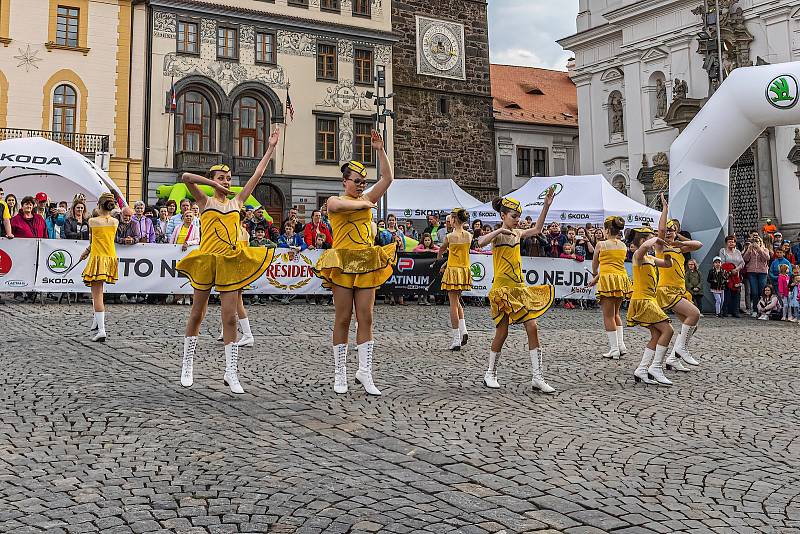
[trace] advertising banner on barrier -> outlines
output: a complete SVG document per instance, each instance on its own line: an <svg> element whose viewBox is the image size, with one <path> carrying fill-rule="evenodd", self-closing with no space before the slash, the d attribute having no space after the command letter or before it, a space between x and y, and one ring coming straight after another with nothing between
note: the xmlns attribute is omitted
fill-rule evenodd
<svg viewBox="0 0 800 534"><path fill-rule="evenodd" d="M586 287L592 278L591 271L591 261L578 262L573 260L563 259L522 257L522 268L525 280L528 285L540 285L547 284L555 286L555 297L579 300L595 300L595 289ZM467 296L487 296L493 277L493 257L489 255L483 255L471 254L471 268L473 279L473 291L463 294Z"/></svg>
<svg viewBox="0 0 800 534"><path fill-rule="evenodd" d="M0 291L88 292L82 281L81 274L86 262L80 261L80 256L87 245L87 241L57 240L19 240L0 240ZM132 246L118 246L119 266L119 280L117 284L105 286L108 293L149 294L189 294L193 291L187 279L177 273L175 265L185 254L178 245L137 244ZM245 289L245 293L288 295L328 294L318 277L314 276L312 268L322 251L310 250L291 255L287 249L278 249L276 259L264 275ZM594 288L585 287L591 279L591 261L522 257L522 266L525 279L529 285L550 284L555 286L556 298L583 299L593 300L595 296ZM386 292L415 293L428 289L438 291L435 254L404 254L399 258L393 274L380 291ZM464 295L479 297L487 295L493 278L493 263L491 255L471 254L471 261L474 289Z"/></svg>
<svg viewBox="0 0 800 534"><path fill-rule="evenodd" d="M39 240L31 239L0 239L0 292L21 292L34 290L36 271L36 258Z"/></svg>

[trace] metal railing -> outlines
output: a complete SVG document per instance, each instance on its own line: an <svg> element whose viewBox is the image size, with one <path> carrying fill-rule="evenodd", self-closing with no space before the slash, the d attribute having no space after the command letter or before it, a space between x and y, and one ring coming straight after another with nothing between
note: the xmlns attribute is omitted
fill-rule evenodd
<svg viewBox="0 0 800 534"><path fill-rule="evenodd" d="M0 128L0 140L16 139L34 137L42 137L57 142L74 150L93 160L96 152L108 152L109 148L109 136L97 134L69 133L53 131L21 129L15 128Z"/></svg>

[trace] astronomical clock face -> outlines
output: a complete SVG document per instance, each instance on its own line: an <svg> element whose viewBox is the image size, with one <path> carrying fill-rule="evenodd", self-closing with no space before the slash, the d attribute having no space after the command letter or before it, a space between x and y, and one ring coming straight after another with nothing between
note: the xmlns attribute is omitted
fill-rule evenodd
<svg viewBox="0 0 800 534"><path fill-rule="evenodd" d="M463 25L451 22L438 20L417 16L417 45L418 73L422 74L448 78L465 79L464 56L464 32Z"/></svg>

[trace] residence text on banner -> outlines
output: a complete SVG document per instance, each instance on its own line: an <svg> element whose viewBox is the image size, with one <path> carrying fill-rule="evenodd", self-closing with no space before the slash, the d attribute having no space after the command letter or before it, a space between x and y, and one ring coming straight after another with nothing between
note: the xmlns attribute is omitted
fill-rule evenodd
<svg viewBox="0 0 800 534"><path fill-rule="evenodd" d="M36 275L36 262L38 246L38 240L32 239L0 239L0 292L21 292L34 290Z"/></svg>

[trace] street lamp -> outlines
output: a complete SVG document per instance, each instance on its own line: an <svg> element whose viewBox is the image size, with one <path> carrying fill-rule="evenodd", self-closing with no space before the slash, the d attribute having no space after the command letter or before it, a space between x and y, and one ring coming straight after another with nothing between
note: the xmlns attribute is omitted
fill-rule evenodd
<svg viewBox="0 0 800 534"><path fill-rule="evenodd" d="M376 65L376 75L375 77L376 87L375 91L367 91L365 94L366 98L371 99L376 107L376 113L373 114L373 119L376 131L382 131L382 135L384 142L384 147L388 154L388 133L387 118L396 119L395 111L387 109L387 104L389 99L393 98L394 93L386 94L386 65ZM385 219L388 215L388 198L386 192L380 201L379 210L379 217ZM380 176L380 157L376 162L376 170L379 178Z"/></svg>

